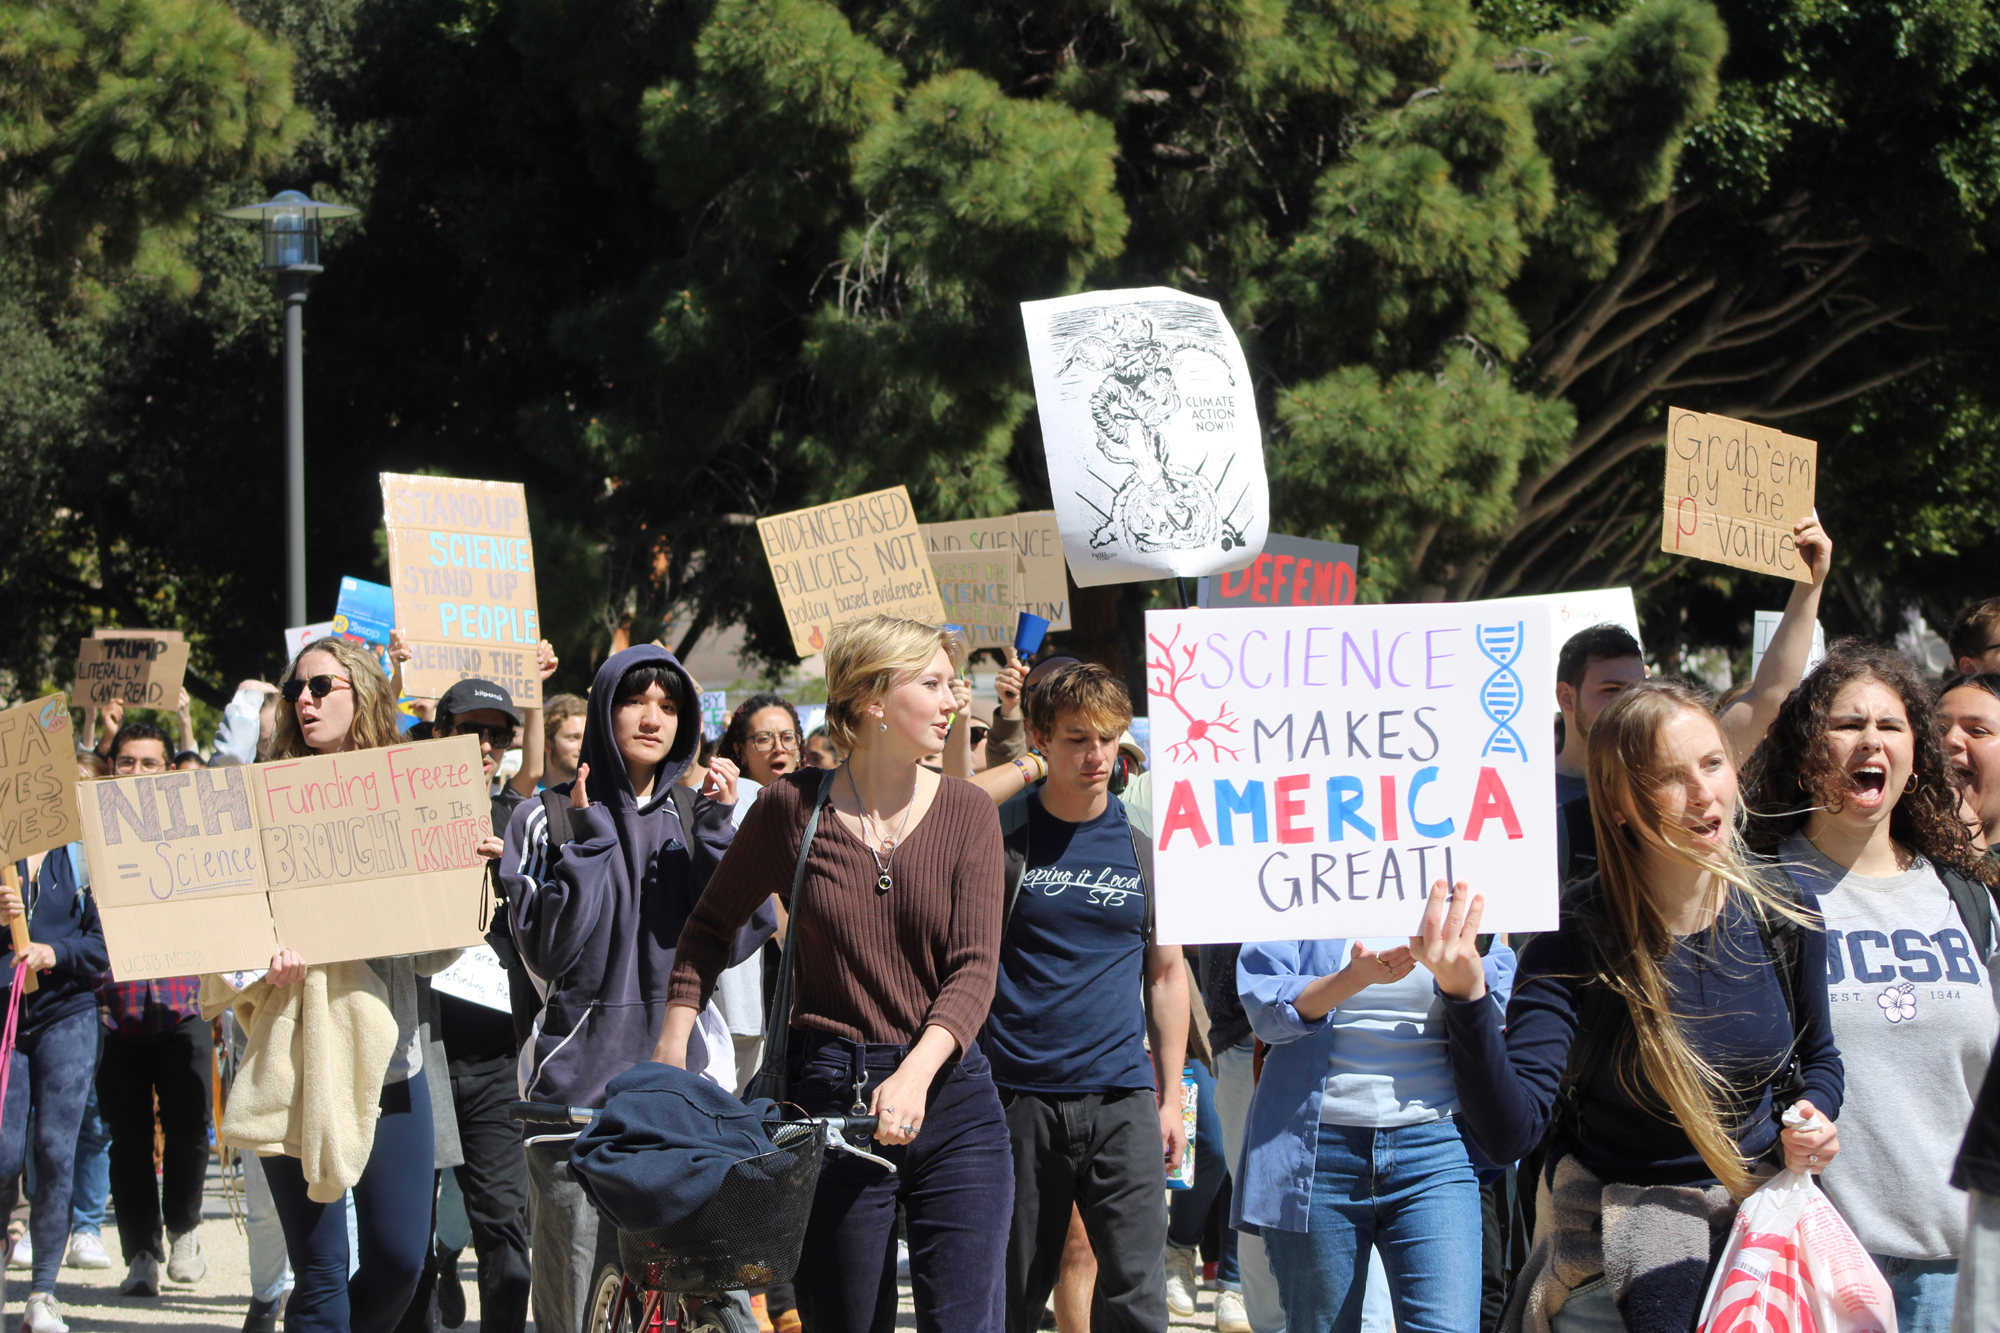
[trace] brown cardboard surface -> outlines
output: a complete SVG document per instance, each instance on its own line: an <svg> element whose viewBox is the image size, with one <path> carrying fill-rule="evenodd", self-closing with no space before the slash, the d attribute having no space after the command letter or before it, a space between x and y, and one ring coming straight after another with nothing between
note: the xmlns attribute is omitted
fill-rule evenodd
<svg viewBox="0 0 2000 1333"><path fill-rule="evenodd" d="M1661 550L1810 583L1810 568L1797 552L1791 536L1794 523L1814 510L1817 478L1817 443L1723 416L1669 408Z"/></svg>
<svg viewBox="0 0 2000 1333"><path fill-rule="evenodd" d="M183 631L166 629L156 630L112 628L99 626L93 629L91 637L107 639L114 638L153 638L177 642L183 641L185 637Z"/></svg>
<svg viewBox="0 0 2000 1333"><path fill-rule="evenodd" d="M404 954L479 942L489 910L484 863L475 850L491 823L476 738L458 737L262 765L132 777L92 783L87 787L82 824L117 980L264 966L280 941L312 963Z"/></svg>
<svg viewBox="0 0 2000 1333"><path fill-rule="evenodd" d="M541 637L533 553L524 488L521 484L381 473L396 624L407 636L415 657L403 669L404 690L416 697L436 698L459 680L480 677L508 689L517 707L540 707L541 694L535 647Z"/></svg>
<svg viewBox="0 0 2000 1333"><path fill-rule="evenodd" d="M758 520L759 533L799 657L819 652L832 625L876 614L902 616L933 623L950 621L945 612L906 488L900 486Z"/></svg>
<svg viewBox="0 0 2000 1333"><path fill-rule="evenodd" d="M171 638L161 633L111 633L81 640L73 693L79 704L102 706L117 698L129 706L174 710L178 705L189 656L189 647L176 631Z"/></svg>
<svg viewBox="0 0 2000 1333"><path fill-rule="evenodd" d="M1066 568L1053 510L978 519L919 525L948 620L965 628L970 649L1005 647L1014 641L1017 612L1025 610L1050 620L1051 631L1071 628Z"/></svg>
<svg viewBox="0 0 2000 1333"><path fill-rule="evenodd" d="M0 712L0 854L10 861L63 846L81 835L76 791L78 779L72 728L65 695L59 693Z"/></svg>

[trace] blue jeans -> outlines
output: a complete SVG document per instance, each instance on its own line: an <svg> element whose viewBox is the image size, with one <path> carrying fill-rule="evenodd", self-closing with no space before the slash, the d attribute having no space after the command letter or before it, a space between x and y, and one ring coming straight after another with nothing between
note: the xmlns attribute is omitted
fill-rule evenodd
<svg viewBox="0 0 2000 1333"><path fill-rule="evenodd" d="M384 1084L371 1152L363 1174L353 1189L359 1266L350 1273L347 1208L342 1200L323 1205L310 1199L299 1159L285 1155L260 1158L284 1232L296 1283L285 1314L288 1333L391 1333L408 1306L431 1250L435 1147L427 1079L421 1071L407 1081Z"/></svg>
<svg viewBox="0 0 2000 1333"><path fill-rule="evenodd" d="M1482 1222L1477 1181L1455 1121L1444 1120L1395 1129L1321 1124L1307 1233L1260 1228L1285 1310L1288 1333L1358 1333L1366 1283L1360 1258L1374 1246L1388 1278L1397 1328L1403 1333L1463 1333L1480 1325Z"/></svg>
<svg viewBox="0 0 2000 1333"><path fill-rule="evenodd" d="M1904 1333L1949 1333L1953 1317L1958 1270L1958 1260L1918 1260L1898 1258L1871 1253L1870 1257L1887 1280L1895 1300L1898 1327Z"/></svg>
<svg viewBox="0 0 2000 1333"><path fill-rule="evenodd" d="M70 1231L100 1234L105 1217L110 1188L109 1171L110 1133L98 1109L94 1077L85 1106L77 1141L73 1177Z"/></svg>
<svg viewBox="0 0 2000 1333"><path fill-rule="evenodd" d="M94 1006L22 1035L12 1056L5 1107L0 1109L0 1181L21 1174L28 1160L30 1106L34 1109L33 1140L34 1175L30 1219L33 1254L32 1291L52 1293L69 1235L78 1130L96 1065L102 1027Z"/></svg>
<svg viewBox="0 0 2000 1333"><path fill-rule="evenodd" d="M1551 1322L1552 1333L1625 1333L1625 1324L1617 1308L1609 1282L1606 1278L1599 1276L1574 1289Z"/></svg>

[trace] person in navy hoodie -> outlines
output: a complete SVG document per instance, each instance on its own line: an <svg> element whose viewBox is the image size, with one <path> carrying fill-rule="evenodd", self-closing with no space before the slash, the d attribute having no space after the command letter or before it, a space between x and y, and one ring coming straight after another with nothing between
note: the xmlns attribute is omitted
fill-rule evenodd
<svg viewBox="0 0 2000 1333"><path fill-rule="evenodd" d="M611 1078L652 1055L663 1018L677 940L716 863L731 843L737 772L727 761L716 760L702 795L677 785L702 742L695 683L671 654L652 644L617 652L600 667L592 685L577 777L519 808L509 824L502 864L514 937L524 962L547 993L523 1059L525 1096L534 1100L598 1107ZM568 1169L569 1137L528 1143L534 1321L542 1333L578 1333L598 1279L616 1254L614 1233L600 1221ZM733 1091L735 1053L719 1017L707 1033L698 1027L689 1065ZM735 962L749 955L773 932L769 907L738 935Z"/></svg>
<svg viewBox="0 0 2000 1333"><path fill-rule="evenodd" d="M20 1176L27 1161L29 1112L34 1114L35 1183L30 1214L33 1260L31 1290L20 1326L29 1333L68 1333L53 1292L69 1231L75 1150L84 1108L98 1062L100 1034L96 991L110 964L80 842L48 853L31 880L25 860L18 865L26 888L0 885L0 920L10 920L25 909L32 942L24 953L39 988L21 997L18 1031L4 1107L0 1107L0 1181ZM17 959L11 948L0 956L0 982L11 985Z"/></svg>

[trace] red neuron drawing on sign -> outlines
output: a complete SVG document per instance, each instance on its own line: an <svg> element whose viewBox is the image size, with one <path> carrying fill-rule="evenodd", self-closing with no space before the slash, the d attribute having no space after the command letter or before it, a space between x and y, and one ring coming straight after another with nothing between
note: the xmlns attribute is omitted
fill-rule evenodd
<svg viewBox="0 0 2000 1333"><path fill-rule="evenodd" d="M1225 752L1231 760L1240 760L1240 749L1221 745L1214 732L1237 734L1238 728L1226 700L1221 702L1216 716L1210 719L1198 718L1179 701L1178 690L1195 675L1193 664L1197 651L1196 644L1178 645L1182 627L1176 626L1171 640L1163 641L1154 633L1147 638L1160 655L1148 660L1148 670L1161 673L1158 679L1149 681L1149 694L1169 701L1188 723L1185 739L1168 746L1168 753L1178 760L1198 762L1196 742L1205 742L1211 747L1211 762L1219 762Z"/></svg>

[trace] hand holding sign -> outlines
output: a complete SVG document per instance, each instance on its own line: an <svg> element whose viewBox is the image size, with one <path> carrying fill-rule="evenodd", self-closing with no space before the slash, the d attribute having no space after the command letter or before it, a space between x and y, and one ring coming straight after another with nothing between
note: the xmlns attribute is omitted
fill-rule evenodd
<svg viewBox="0 0 2000 1333"><path fill-rule="evenodd" d="M1476 1000L1486 992L1484 968L1477 941L1485 908L1485 897L1474 894L1463 880L1451 887L1441 880L1432 884L1422 923L1422 935L1410 937L1410 953L1431 972L1441 993L1459 1000Z"/></svg>

